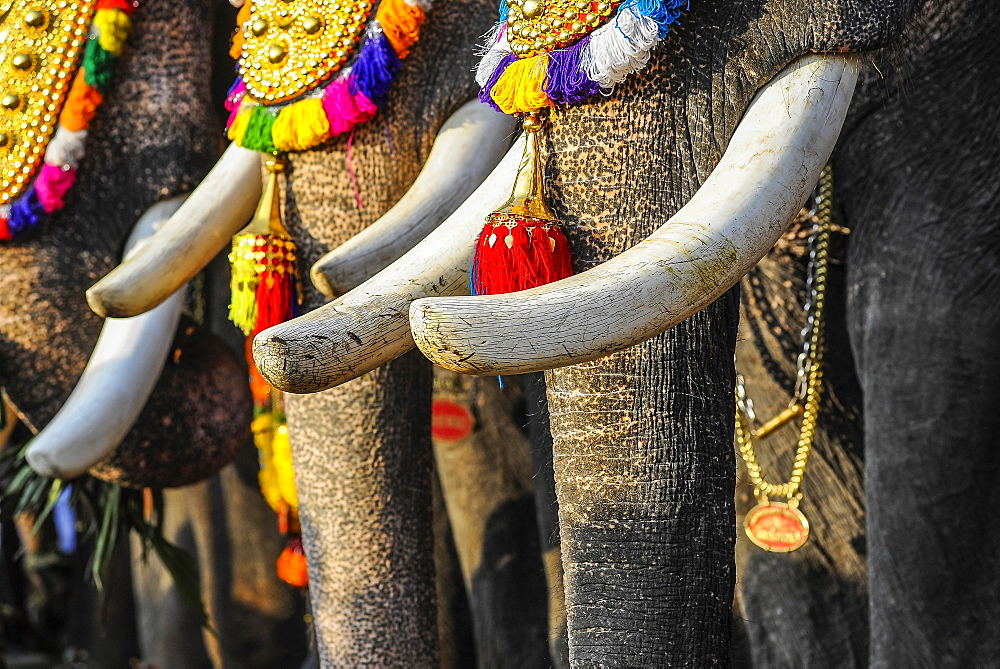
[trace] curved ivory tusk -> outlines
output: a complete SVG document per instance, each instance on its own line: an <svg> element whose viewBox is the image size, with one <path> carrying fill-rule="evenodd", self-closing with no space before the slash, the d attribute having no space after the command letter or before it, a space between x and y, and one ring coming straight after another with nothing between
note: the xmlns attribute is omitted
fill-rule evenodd
<svg viewBox="0 0 1000 669"><path fill-rule="evenodd" d="M260 154L231 144L217 163L180 209L140 251L130 257L87 291L87 299L94 312L101 316L123 318L143 313L157 306L193 277L213 259L218 252L231 243L232 236L242 228L252 216L261 194Z"/></svg>
<svg viewBox="0 0 1000 669"><path fill-rule="evenodd" d="M508 374L538 371L583 362L602 357L649 339L696 313L728 290L768 252L811 192L836 143L856 84L859 62L857 55L811 55L792 63L757 94L736 130L718 166L688 203L657 231L628 251L581 274L535 289L507 295L418 300L411 307L412 337L430 361L457 371L474 374Z"/></svg>
<svg viewBox="0 0 1000 669"><path fill-rule="evenodd" d="M499 162L509 147L516 130L516 122L512 117L498 112L476 99L460 107L441 128L423 168L412 185L399 201L377 221L347 242L323 256L311 268L312 283L328 297L335 298L354 288L402 256L440 224L477 188Z"/></svg>
<svg viewBox="0 0 1000 669"><path fill-rule="evenodd" d="M112 453L131 428L148 400L164 366L175 332L184 301L183 290L179 290L150 312L131 318L106 320L87 366L72 393L50 422L31 440L25 456L32 469L46 477L69 479L84 473L93 465ZM155 231L180 208L187 196L181 196L155 204L139 219L126 245L127 257L140 253Z"/></svg>
<svg viewBox="0 0 1000 669"><path fill-rule="evenodd" d="M408 322L409 305L415 299L429 295L452 295L467 292L474 245L486 216L508 199L525 144L522 136L484 182L449 218L412 249L384 270L344 296L305 315L264 331L254 339L254 355L258 368L272 386L288 392L307 393L328 389L357 377L414 348Z"/></svg>

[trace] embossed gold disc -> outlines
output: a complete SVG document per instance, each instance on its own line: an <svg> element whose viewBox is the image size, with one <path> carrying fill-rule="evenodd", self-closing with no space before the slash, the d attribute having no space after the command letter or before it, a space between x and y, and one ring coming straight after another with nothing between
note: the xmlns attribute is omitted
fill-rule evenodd
<svg viewBox="0 0 1000 669"><path fill-rule="evenodd" d="M749 511L744 520L744 528L747 535L754 544L765 550L773 552L792 552L806 543L809 533L809 522L798 509L781 502L763 502Z"/></svg>
<svg viewBox="0 0 1000 669"><path fill-rule="evenodd" d="M362 36L373 8L372 0L254 0L250 19L241 27L245 38L240 63L240 72L251 98L263 104L272 104L293 98L309 90L335 73L349 60L355 46Z"/></svg>
<svg viewBox="0 0 1000 669"><path fill-rule="evenodd" d="M0 135L6 140L0 143L0 204L6 204L15 199L28 185L43 156L47 144L53 133L76 67L80 50L86 41L90 18L97 0L13 0L6 9L0 8Z"/></svg>
<svg viewBox="0 0 1000 669"><path fill-rule="evenodd" d="M583 0L509 0L508 39L513 53L519 57L524 57L570 45L590 32L604 22L620 2Z"/></svg>

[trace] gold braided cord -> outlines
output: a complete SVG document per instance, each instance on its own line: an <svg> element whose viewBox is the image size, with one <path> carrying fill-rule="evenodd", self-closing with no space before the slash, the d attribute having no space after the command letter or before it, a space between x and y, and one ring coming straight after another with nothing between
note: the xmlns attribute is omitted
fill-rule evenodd
<svg viewBox="0 0 1000 669"><path fill-rule="evenodd" d="M748 473L755 487L753 492L757 498L783 497L795 504L801 496L799 489L803 479L814 438L822 388L822 357L824 344L825 310L825 298L829 257L829 242L832 217L832 170L828 165L823 171L819 181L819 196L815 245L815 297L813 326L810 338L806 391L799 437L791 475L787 482L779 484L769 483L755 451L754 440L757 432L749 427L750 422L741 410L737 409L735 431L738 448L747 465ZM793 406L798 398L792 401Z"/></svg>

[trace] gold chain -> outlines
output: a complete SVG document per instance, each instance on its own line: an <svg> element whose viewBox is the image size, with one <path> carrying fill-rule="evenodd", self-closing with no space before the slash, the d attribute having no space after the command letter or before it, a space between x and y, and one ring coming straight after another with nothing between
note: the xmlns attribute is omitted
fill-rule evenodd
<svg viewBox="0 0 1000 669"><path fill-rule="evenodd" d="M788 408L760 427L754 427L754 422L745 412L746 399L741 382L738 389L739 398L735 424L736 441L753 483L755 496L763 502L769 497L785 497L791 506L796 506L801 496L799 492L814 438L822 388L822 357L824 342L825 297L829 255L829 245L832 211L832 171L828 165L823 171L819 181L816 214L814 256L809 261L814 264L814 281L812 289L812 327L805 342L804 366L800 364L800 378L805 375L803 391L796 394ZM780 484L768 483L754 448L754 439L764 437L800 413L803 417L791 475L787 482Z"/></svg>

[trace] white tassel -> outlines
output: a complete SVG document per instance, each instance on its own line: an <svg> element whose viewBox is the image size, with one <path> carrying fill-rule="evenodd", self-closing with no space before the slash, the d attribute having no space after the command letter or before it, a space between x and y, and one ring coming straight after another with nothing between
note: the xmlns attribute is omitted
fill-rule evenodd
<svg viewBox="0 0 1000 669"><path fill-rule="evenodd" d="M433 4L433 0L403 0L408 4L412 6L416 6L422 9L425 13L429 12Z"/></svg>
<svg viewBox="0 0 1000 669"><path fill-rule="evenodd" d="M590 41L581 57L581 67L588 77L599 84L603 90L608 91L630 74L641 70L648 62L651 50L659 41L657 24L652 19L637 13L630 7L623 7L618 13L616 19L605 24L592 33Z"/></svg>
<svg viewBox="0 0 1000 669"><path fill-rule="evenodd" d="M476 78L477 84L481 87L485 86L502 60L511 53L511 50L507 38L503 37L490 49L482 57L476 71Z"/></svg>
<svg viewBox="0 0 1000 669"><path fill-rule="evenodd" d="M0 205L0 218L5 219L9 219L11 209L10 205Z"/></svg>
<svg viewBox="0 0 1000 669"><path fill-rule="evenodd" d="M77 169L80 161L83 157L85 152L85 142L87 135L87 130L69 131L59 124L44 153L44 162L56 166Z"/></svg>

